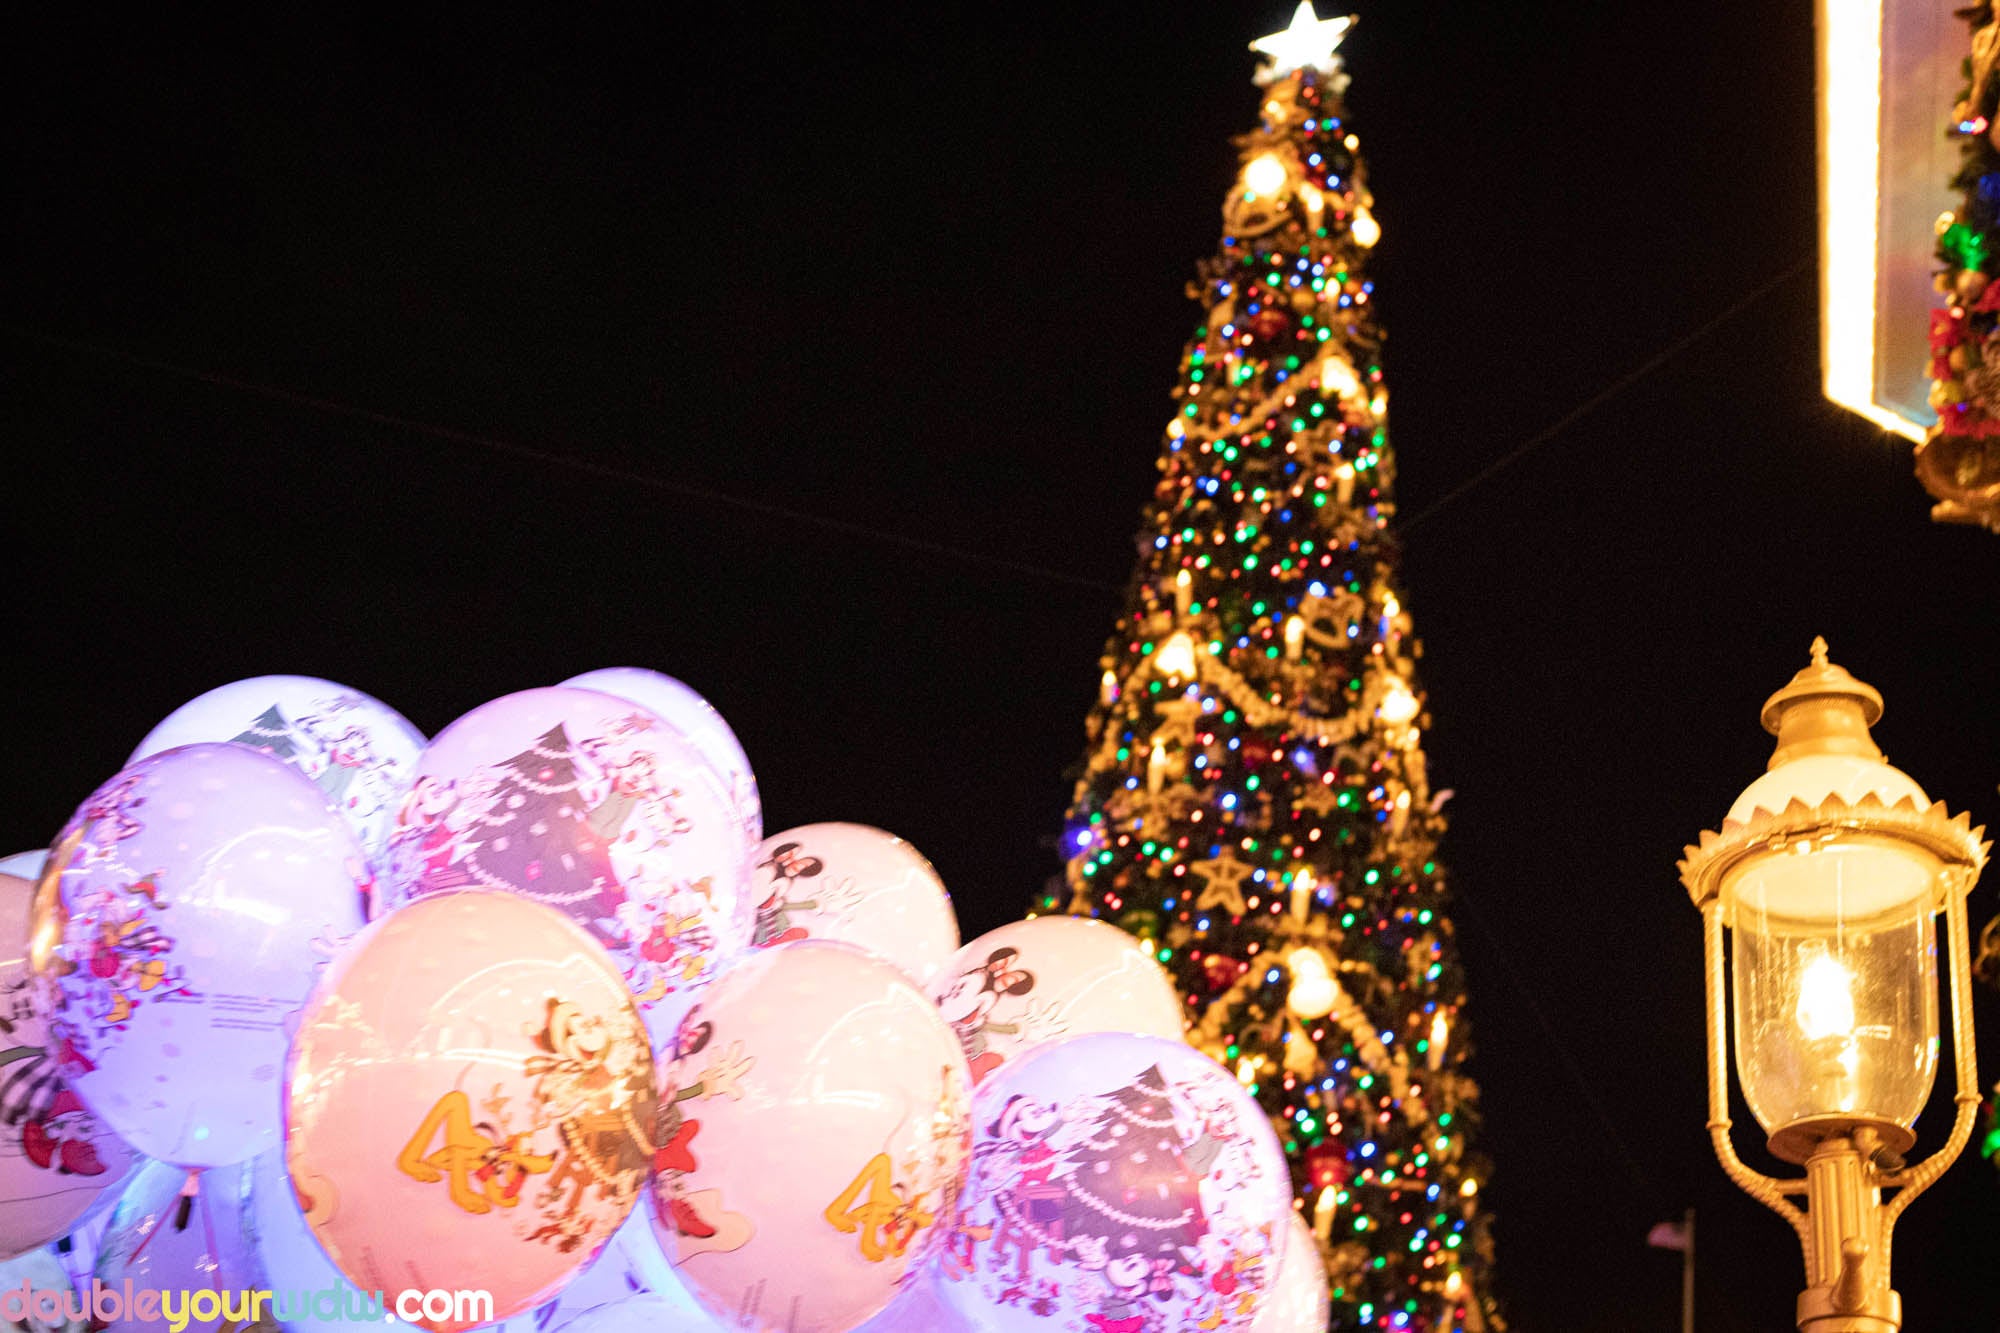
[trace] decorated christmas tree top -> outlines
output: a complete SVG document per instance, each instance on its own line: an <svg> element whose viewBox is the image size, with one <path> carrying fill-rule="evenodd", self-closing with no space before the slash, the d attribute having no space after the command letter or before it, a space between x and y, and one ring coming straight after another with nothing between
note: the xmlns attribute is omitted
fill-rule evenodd
<svg viewBox="0 0 2000 1333"><path fill-rule="evenodd" d="M1233 1069L1270 1113L1293 1166L1297 1201L1320 1238L1333 1284L1335 1327L1436 1332L1501 1328L1486 1294L1489 1246L1478 1197L1484 1169L1466 1150L1476 1090L1465 1076L1465 999L1436 844L1444 825L1425 772L1416 643L1397 583L1381 336L1363 260L1381 235L1341 97L1347 82L1334 51L1351 20L1321 20L1303 3L1288 30L1260 41L1261 124L1237 140L1242 169L1224 204L1222 244L1189 291L1206 313L1187 347L1130 598L1103 657L1100 692L1064 841L1067 889L1041 906L1106 918L1152 942L1187 998L1192 1040Z"/></svg>

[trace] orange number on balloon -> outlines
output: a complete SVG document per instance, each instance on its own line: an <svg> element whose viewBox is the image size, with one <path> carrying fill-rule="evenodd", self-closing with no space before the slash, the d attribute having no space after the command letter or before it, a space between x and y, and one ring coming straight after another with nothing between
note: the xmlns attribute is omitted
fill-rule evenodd
<svg viewBox="0 0 2000 1333"><path fill-rule="evenodd" d="M872 1158L824 1212L826 1219L842 1233L860 1233L860 1246L864 1259L877 1263L892 1255L900 1257L917 1231L930 1224L934 1219L917 1204L906 1201L893 1183L889 1157L885 1152ZM865 1187L867 1198L856 1205Z"/></svg>
<svg viewBox="0 0 2000 1333"><path fill-rule="evenodd" d="M472 1122L469 1099L463 1091L454 1091L441 1096L398 1156L397 1167L419 1182L430 1183L449 1178L450 1200L465 1211L484 1215L495 1203L507 1208L517 1205L519 1189L528 1175L549 1172L555 1159L526 1153L524 1146L510 1140L504 1147L480 1134ZM433 1153L427 1149L441 1127L444 1145Z"/></svg>

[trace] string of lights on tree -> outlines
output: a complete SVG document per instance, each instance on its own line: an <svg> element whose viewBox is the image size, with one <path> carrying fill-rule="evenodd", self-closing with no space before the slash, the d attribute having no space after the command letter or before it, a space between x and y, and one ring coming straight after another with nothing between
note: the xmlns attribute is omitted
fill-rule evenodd
<svg viewBox="0 0 2000 1333"><path fill-rule="evenodd" d="M1341 98L1347 83L1335 51L1352 20L1319 20L1306 2L1286 31L1260 41L1261 125L1236 140L1243 167L1225 203L1222 245L1189 290L1206 314L1186 348L1129 602L1107 648L1082 771L1065 829L1066 893L1046 896L1041 909L1104 917L1148 941L1185 996L1191 1040L1231 1068L1270 1114L1292 1167L1295 1198L1319 1240L1331 1276L1334 1327L1439 1333L1504 1328L1487 1295L1491 1245L1480 1196L1485 1166L1468 1151L1477 1091L1460 1067L1468 1054L1462 979L1436 845L1445 825L1425 772L1417 641L1397 586L1381 337L1362 260L1381 235Z"/></svg>

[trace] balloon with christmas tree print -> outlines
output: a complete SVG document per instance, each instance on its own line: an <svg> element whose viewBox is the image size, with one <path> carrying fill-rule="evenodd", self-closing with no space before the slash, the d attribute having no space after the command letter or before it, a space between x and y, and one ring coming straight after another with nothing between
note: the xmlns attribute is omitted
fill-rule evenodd
<svg viewBox="0 0 2000 1333"><path fill-rule="evenodd" d="M1268 1121L1235 1079L1205 1056L1170 1038L1099 1032L1049 1044L1007 1065L980 1087L975 1103L975 1170L941 1271L946 1302L987 1333L1044 1333L1053 1328L1135 1330L1158 1325L1246 1333L1279 1270L1289 1192L1287 1168Z"/></svg>
<svg viewBox="0 0 2000 1333"><path fill-rule="evenodd" d="M385 850L397 810L426 738L390 706L348 686L312 677L282 675L250 678L216 688L181 706L154 728L135 750L127 764L184 744L226 742L260 751L303 773L319 787L331 807L349 822L372 857Z"/></svg>
<svg viewBox="0 0 2000 1333"><path fill-rule="evenodd" d="M468 888L510 893L563 911L610 951L658 1039L685 1008L686 994L708 982L722 962L749 944L753 911L745 889L748 855L725 782L687 741L644 707L591 690L556 687L524 691L481 705L439 734L422 754L392 842L388 883L378 906L382 912L429 894Z"/></svg>
<svg viewBox="0 0 2000 1333"><path fill-rule="evenodd" d="M591 689L631 701L655 713L695 746L728 785L748 845L754 847L763 837L761 804L753 771L737 737L718 711L701 694L672 677L639 667L613 667L591 671L562 682L566 686Z"/></svg>

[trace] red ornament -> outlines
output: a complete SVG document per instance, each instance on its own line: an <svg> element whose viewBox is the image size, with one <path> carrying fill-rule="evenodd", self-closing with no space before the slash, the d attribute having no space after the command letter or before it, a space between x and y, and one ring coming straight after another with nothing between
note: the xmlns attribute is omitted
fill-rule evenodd
<svg viewBox="0 0 2000 1333"><path fill-rule="evenodd" d="M1263 737L1252 735L1242 739L1240 746L1240 753L1246 765L1259 768L1271 759L1275 751L1274 746Z"/></svg>
<svg viewBox="0 0 2000 1333"><path fill-rule="evenodd" d="M1307 1180L1314 1191L1343 1186L1351 1178L1352 1170L1342 1146L1338 1141L1330 1140L1304 1150L1303 1159Z"/></svg>
<svg viewBox="0 0 2000 1333"><path fill-rule="evenodd" d="M1277 341L1292 330L1292 317L1288 312L1272 306L1265 306L1249 317L1248 326L1254 337L1265 342Z"/></svg>
<svg viewBox="0 0 2000 1333"><path fill-rule="evenodd" d="M1202 959L1202 966L1205 977L1211 990L1219 991L1234 983L1239 974L1240 970L1235 960L1225 955L1212 953Z"/></svg>

